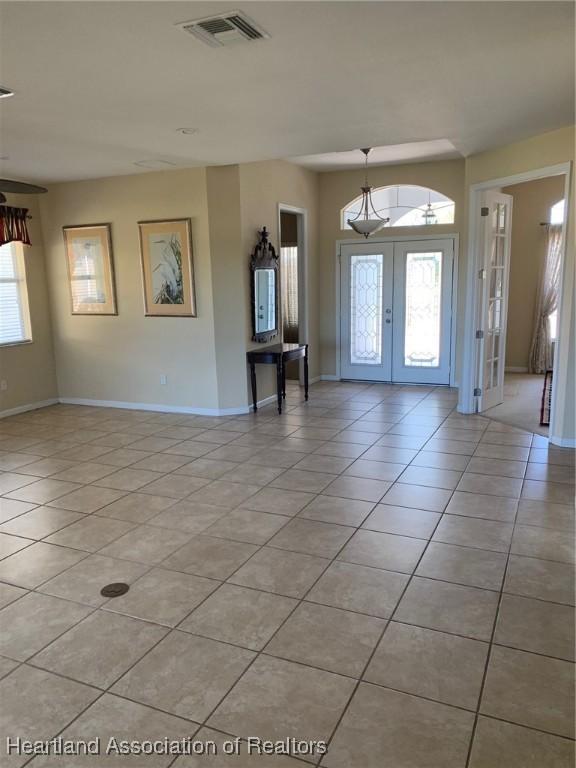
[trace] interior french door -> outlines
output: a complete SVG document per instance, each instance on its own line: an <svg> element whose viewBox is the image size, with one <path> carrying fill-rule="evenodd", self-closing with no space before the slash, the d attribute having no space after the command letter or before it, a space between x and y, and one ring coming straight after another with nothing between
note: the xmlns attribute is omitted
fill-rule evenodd
<svg viewBox="0 0 576 768"><path fill-rule="evenodd" d="M454 246L453 239L387 242L370 241L364 244L341 245L341 377L346 379L406 383L448 384L450 379L451 351L452 287Z"/></svg>
<svg viewBox="0 0 576 768"><path fill-rule="evenodd" d="M478 392L478 411L483 411L502 403L504 398L505 352L512 217L512 196L490 190L484 193L482 212L483 232L483 261L478 276L481 281L481 292L480 313L477 335L479 342L479 365L476 394Z"/></svg>

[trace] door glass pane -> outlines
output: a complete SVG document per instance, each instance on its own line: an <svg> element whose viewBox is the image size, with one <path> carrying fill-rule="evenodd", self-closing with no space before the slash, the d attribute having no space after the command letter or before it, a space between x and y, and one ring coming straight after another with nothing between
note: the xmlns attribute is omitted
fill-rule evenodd
<svg viewBox="0 0 576 768"><path fill-rule="evenodd" d="M498 207L498 232L502 234L506 232L507 206L503 203L499 203L497 207Z"/></svg>
<svg viewBox="0 0 576 768"><path fill-rule="evenodd" d="M501 299L492 299L489 301L488 322L488 328L491 332L496 329L500 329L501 325Z"/></svg>
<svg viewBox="0 0 576 768"><path fill-rule="evenodd" d="M352 364L377 365L382 364L382 300L383 254L374 255L351 255L350 308L350 360Z"/></svg>
<svg viewBox="0 0 576 768"><path fill-rule="evenodd" d="M484 382L483 387L486 391L491 388L491 360L487 360L485 364L484 373Z"/></svg>
<svg viewBox="0 0 576 768"><path fill-rule="evenodd" d="M504 272L503 268L492 268L490 271L490 298L502 298L502 293Z"/></svg>
<svg viewBox="0 0 576 768"><path fill-rule="evenodd" d="M495 238L496 258L496 263L499 267L504 265L505 248L505 237L499 236Z"/></svg>
<svg viewBox="0 0 576 768"><path fill-rule="evenodd" d="M497 260L498 256L497 251L497 246L498 238L494 237L492 240L490 247L490 265L493 266L497 264Z"/></svg>
<svg viewBox="0 0 576 768"><path fill-rule="evenodd" d="M500 362L499 358L495 358L493 361L493 375L492 386L494 387L498 386L499 378L499 368Z"/></svg>
<svg viewBox="0 0 576 768"><path fill-rule="evenodd" d="M490 258L491 266L503 266L504 261L504 257L505 239L500 236L494 236L492 240L491 248L490 253Z"/></svg>
<svg viewBox="0 0 576 768"><path fill-rule="evenodd" d="M504 203L496 203L492 211L492 225L495 232L502 234L506 232L507 216L507 205Z"/></svg>
<svg viewBox="0 0 576 768"><path fill-rule="evenodd" d="M500 332L499 330L494 333L493 348L493 357L495 358L499 357L500 351Z"/></svg>
<svg viewBox="0 0 576 768"><path fill-rule="evenodd" d="M442 252L429 252L425 253L406 253L405 317L404 342L404 365L408 367L438 367L440 360L441 288L442 276Z"/></svg>

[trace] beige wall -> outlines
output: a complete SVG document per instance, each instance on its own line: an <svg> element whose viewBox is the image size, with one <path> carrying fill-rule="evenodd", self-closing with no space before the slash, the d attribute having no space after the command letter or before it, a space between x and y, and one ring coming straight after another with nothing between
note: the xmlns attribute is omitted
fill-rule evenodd
<svg viewBox="0 0 576 768"><path fill-rule="evenodd" d="M213 288L213 304L218 393L218 402L221 409L237 408L248 403L246 383L246 340L244 332L248 307L244 289L245 274L248 270L249 260L242 248L240 181L239 165L207 168L207 180L211 261Z"/></svg>
<svg viewBox="0 0 576 768"><path fill-rule="evenodd" d="M466 184L474 184L496 178L500 178L569 161L574 159L575 126L568 126L558 130L538 135L525 140L473 155L466 159Z"/></svg>
<svg viewBox="0 0 576 768"><path fill-rule="evenodd" d="M255 345L251 340L249 261L259 228L266 224L274 244L278 247L278 204L285 203L308 210L308 239L310 314L311 376L319 374L317 278L317 175L285 162L275 162L165 172L52 185L42 204L44 239L50 280L59 396L63 399L136 403L176 408L238 410L249 405L245 351ZM137 221L190 216L192 223L198 318L148 318L144 316ZM62 235L62 226L111 222L116 280L118 315L111 317L71 316ZM259 370L260 399L273 394L275 382L269 369ZM167 385L160 384L161 375L167 376Z"/></svg>
<svg viewBox="0 0 576 768"><path fill-rule="evenodd" d="M311 375L334 374L336 365L335 330L336 241L356 234L340 230L339 210L357 194L364 177L361 170L318 174L280 160L209 169L191 169L54 185L41 201L44 247L49 278L53 333L59 395L64 398L128 402L197 409L241 408L249 402L244 352L257 345L251 341L249 258L261 226L268 226L273 244L278 246L278 208L279 202L308 210L308 317ZM372 185L417 184L439 190L456 201L455 225L385 230L385 236L460 233L459 286L457 325L459 359L464 343L467 259L465 190L473 183L495 179L574 159L574 128L567 128L462 160L373 168L369 173ZM198 308L198 318L144 318L137 221L173 217L192 217ZM119 317L71 317L70 312L61 226L109 221L112 225ZM50 347L49 322L40 257L34 259L31 295L35 344L3 351L2 363L12 381L21 381L16 397L10 384L6 408L56 395ZM564 423L557 426L559 440L574 439L574 220L569 216L561 324L562 350L558 373L558 406L565 411ZM260 398L274 393L273 372L267 368L259 370ZM161 373L169 377L167 386L160 385ZM42 370L42 382L30 374ZM38 251L37 247L28 254L28 263Z"/></svg>
<svg viewBox="0 0 576 768"><path fill-rule="evenodd" d="M506 367L527 369L534 322L534 314L541 270L546 250L546 229L539 223L549 221L551 206L561 200L564 194L564 177L555 176L503 188L502 192L513 196L513 210L508 312L506 344Z"/></svg>
<svg viewBox="0 0 576 768"><path fill-rule="evenodd" d="M346 239L357 239L358 235L353 230L340 230L340 213L342 208L359 194L364 181L364 170L357 170L320 173L320 272L321 276L320 297L321 370L324 375L335 375L338 351L336 347L336 241ZM374 187L404 184L424 186L439 191L455 201L455 224L428 227L391 227L382 231L382 237L435 235L462 232L464 218L464 160L375 167L369 168L369 183Z"/></svg>
<svg viewBox="0 0 576 768"><path fill-rule="evenodd" d="M0 412L10 410L56 398L57 394L56 379L43 243L42 237L38 196L15 196L7 196L9 205L29 208L29 214L33 217L27 222L32 246L24 246L25 261L32 332L32 343L14 345L0 348L0 379L7 381L8 390L0 392Z"/></svg>
<svg viewBox="0 0 576 768"><path fill-rule="evenodd" d="M559 318L560 338L560 352L556 369L556 412L563 414L562 423L552 423L551 428L551 438L567 445L576 439L576 350L574 284L576 255L575 250L574 202L575 196L574 168L575 150L575 130L573 125L497 149L472 156L466 160L466 190L472 184L505 177L568 162L572 163L571 181L566 232L567 239L562 288L562 312ZM458 318L459 335L464 333L464 318L462 310Z"/></svg>
<svg viewBox="0 0 576 768"><path fill-rule="evenodd" d="M252 335L250 309L249 257L257 241L257 233L265 224L271 235L271 241L275 248L279 247L279 226L278 205L282 203L307 210L307 250L308 332L310 377L314 378L320 375L320 346L319 325L320 309L318 300L319 286L319 240L318 221L319 189L318 174L284 161L271 161L240 165L240 178L242 221L242 249L245 259L242 270L243 292L246 304L245 323L245 337L248 349L261 346L251 340ZM275 393L275 378L270 366L257 368L259 392L259 399Z"/></svg>
<svg viewBox="0 0 576 768"><path fill-rule="evenodd" d="M49 270L59 396L65 398L157 404L163 406L215 409L218 405L215 357L212 282L210 262L206 173L204 169L189 169L52 185L42 201L42 215L46 256ZM145 317L140 262L138 220L192 218L192 231L198 316L194 318ZM111 222L117 295L118 317L71 316L62 233L62 226ZM160 375L167 375L167 385L160 385Z"/></svg>

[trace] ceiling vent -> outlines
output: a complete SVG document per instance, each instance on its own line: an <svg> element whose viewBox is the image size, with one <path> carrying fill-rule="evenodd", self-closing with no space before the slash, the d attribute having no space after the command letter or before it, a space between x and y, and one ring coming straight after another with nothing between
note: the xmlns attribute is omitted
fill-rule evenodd
<svg viewBox="0 0 576 768"><path fill-rule="evenodd" d="M227 46L241 42L248 42L271 37L266 32L241 11L232 11L227 13L217 15L194 21L185 22L177 25L184 31L195 36L210 46L217 47Z"/></svg>

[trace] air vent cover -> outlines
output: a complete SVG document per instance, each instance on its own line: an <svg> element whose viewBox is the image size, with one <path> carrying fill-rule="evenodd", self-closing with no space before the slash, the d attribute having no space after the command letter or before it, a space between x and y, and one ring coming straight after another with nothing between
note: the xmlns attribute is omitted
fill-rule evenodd
<svg viewBox="0 0 576 768"><path fill-rule="evenodd" d="M181 23L177 25L186 32L193 35L209 45L215 47L221 47L241 42L245 42L268 38L271 36L241 11L232 11L227 13L187 22Z"/></svg>

